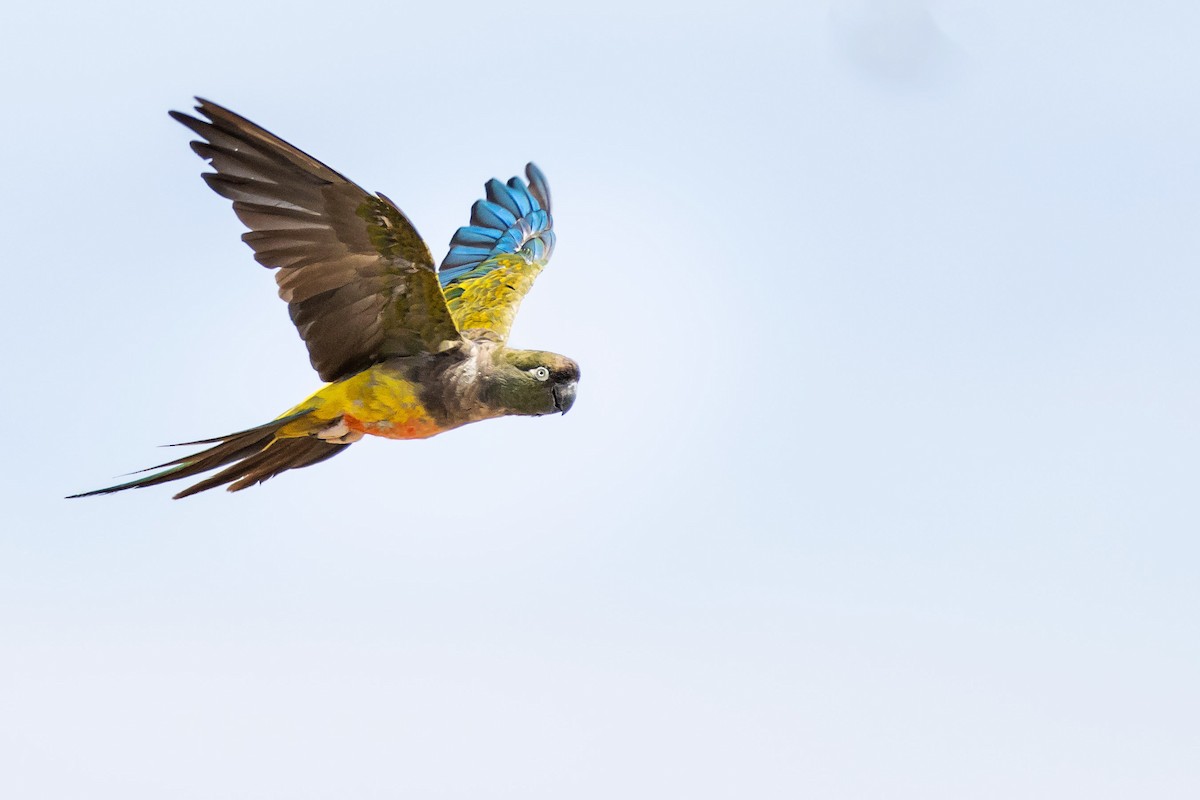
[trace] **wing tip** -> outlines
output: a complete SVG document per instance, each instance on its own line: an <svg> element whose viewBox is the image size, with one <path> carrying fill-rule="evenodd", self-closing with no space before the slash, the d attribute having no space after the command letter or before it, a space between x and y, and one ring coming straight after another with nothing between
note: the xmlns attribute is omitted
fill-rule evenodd
<svg viewBox="0 0 1200 800"><path fill-rule="evenodd" d="M192 110L204 116L210 121L214 119L212 111L221 112L232 114L228 109L201 96L195 95L192 99L196 102ZM196 118L187 113L176 110L171 110L167 113L174 119L181 122L185 119L191 119L195 120Z"/></svg>
<svg viewBox="0 0 1200 800"><path fill-rule="evenodd" d="M526 164L525 173L529 183L529 189L546 212L551 212L551 195L547 179L544 173L535 162L530 161Z"/></svg>
<svg viewBox="0 0 1200 800"><path fill-rule="evenodd" d="M493 255L523 252L533 240L542 239L542 245L533 247L528 256L536 260L547 259L554 243L550 210L550 192L545 173L532 160L524 166L529 186L516 175L506 183L494 177L484 183L485 195L473 204L470 224L458 229L451 240L449 249L439 268L439 277L443 286L453 282ZM485 231L481 229L489 229L490 247L480 248Z"/></svg>

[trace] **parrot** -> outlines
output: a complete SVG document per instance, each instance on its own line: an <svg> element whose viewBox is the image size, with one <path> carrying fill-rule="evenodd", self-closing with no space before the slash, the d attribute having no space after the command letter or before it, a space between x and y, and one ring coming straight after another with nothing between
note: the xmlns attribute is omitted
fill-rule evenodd
<svg viewBox="0 0 1200 800"><path fill-rule="evenodd" d="M147 487L215 472L174 495L177 500L221 485L238 492L289 470L310 466L338 455L365 436L420 440L472 423L500 417L566 414L574 404L581 369L573 359L551 352L510 348L506 342L520 303L549 259L555 246L548 181L535 163L526 164L525 177L486 181L485 196L473 204L468 225L458 228L439 267L409 218L383 193L371 194L333 169L245 118L204 98L196 98L195 116L175 110L168 114L199 137L190 146L212 168L201 175L210 188L227 200L248 231L242 235L258 263L274 271L277 287L324 386L270 422L235 433L181 444L208 448L147 469L150 474L124 483L70 496L76 498Z"/></svg>

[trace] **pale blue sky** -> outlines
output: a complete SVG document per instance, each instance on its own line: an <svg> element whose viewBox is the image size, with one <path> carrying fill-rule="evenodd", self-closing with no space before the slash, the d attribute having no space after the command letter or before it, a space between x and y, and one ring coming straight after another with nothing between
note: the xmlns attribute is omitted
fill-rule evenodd
<svg viewBox="0 0 1200 800"><path fill-rule="evenodd" d="M1200 508L1200 226L1200 8L1193 3L1008 2L610 3L588 11L555 4L216 3L181 8L33 3L8 13L0 37L4 172L0 219L7 248L7 437L0 555L0 796L55 799L562 798L1193 798L1200 794ZM69 503L61 498L166 458L154 445L215 435L268 421L319 385L267 271L255 265L228 205L203 185L187 131L165 116L197 93L229 106L402 205L439 257L487 179L538 161L553 188L559 249L524 306L512 343L566 353L583 365L578 404L566 418L496 420L421 442L364 441L343 457L236 495L214 492L176 503L164 487Z"/></svg>

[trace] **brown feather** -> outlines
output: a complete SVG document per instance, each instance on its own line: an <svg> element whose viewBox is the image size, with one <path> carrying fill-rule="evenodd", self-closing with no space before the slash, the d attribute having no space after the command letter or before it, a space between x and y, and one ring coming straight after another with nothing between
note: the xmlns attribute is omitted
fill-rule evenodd
<svg viewBox="0 0 1200 800"><path fill-rule="evenodd" d="M312 437L277 439L268 443L256 452L221 471L191 486L175 495L176 500L222 485L237 482L230 490L235 491L264 481L288 469L304 467L328 458L346 449L348 445L331 443Z"/></svg>
<svg viewBox="0 0 1200 800"><path fill-rule="evenodd" d="M201 99L196 109L208 121L175 111L171 116L203 138L191 147L216 170L202 175L216 193L230 200L239 219L251 230L242 237L255 252L256 261L276 271L280 296L288 302L313 364L323 380L335 381L385 358L438 352L445 342L460 338L442 294L429 250L405 215L384 197L371 195L329 167L239 115Z"/></svg>
<svg viewBox="0 0 1200 800"><path fill-rule="evenodd" d="M226 468L177 494L176 498L186 497L204 490L236 481L241 483L240 488L264 481L286 470L308 466L332 457L347 449L348 445L331 443L310 435L293 438L276 438L281 429L302 419L311 412L305 410L257 427L225 436L185 443L189 445L215 444L206 450L170 461L150 469L159 469L163 471L118 485L71 496L82 497L156 485L193 477L221 467Z"/></svg>

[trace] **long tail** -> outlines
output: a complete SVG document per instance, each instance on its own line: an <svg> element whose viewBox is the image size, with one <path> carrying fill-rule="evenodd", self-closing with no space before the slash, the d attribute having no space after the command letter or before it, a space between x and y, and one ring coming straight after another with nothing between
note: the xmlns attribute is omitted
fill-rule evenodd
<svg viewBox="0 0 1200 800"><path fill-rule="evenodd" d="M347 449L349 445L332 443L313 436L277 437L278 432L285 426L306 416L310 411L306 409L258 427L216 438L183 443L179 446L210 444L216 445L201 452L170 461L144 471L158 469L162 471L118 485L69 496L75 498L104 494L155 485L192 477L226 465L232 465L174 495L178 499L229 483L229 491L238 491L262 482L287 470L309 466L330 458Z"/></svg>

